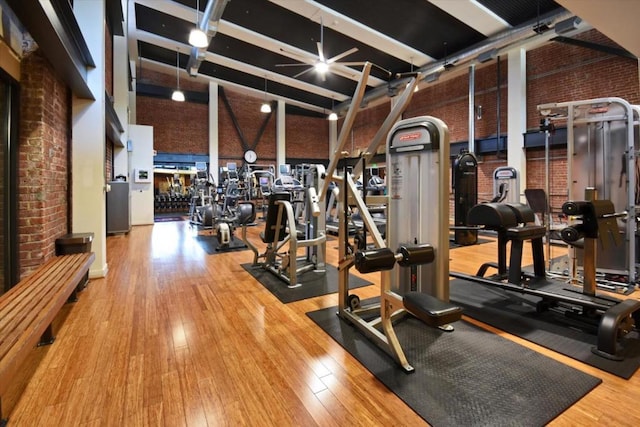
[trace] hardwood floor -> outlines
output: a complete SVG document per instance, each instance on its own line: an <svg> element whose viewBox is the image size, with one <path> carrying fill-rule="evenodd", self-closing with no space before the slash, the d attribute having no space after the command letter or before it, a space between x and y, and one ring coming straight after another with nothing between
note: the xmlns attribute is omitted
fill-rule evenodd
<svg viewBox="0 0 640 427"><path fill-rule="evenodd" d="M68 304L56 321L57 340L52 346L36 349L21 371L21 377L2 403L12 426L64 426L87 425L142 426L150 425L189 426L219 425L330 426L418 426L427 424L318 327L304 314L309 311L338 304L335 294L283 305L239 266L252 260L252 252L246 251L207 255L193 238L194 233L186 222L167 222L135 227L129 235L107 238L109 274L105 279L93 279L76 304ZM551 423L556 426L631 426L640 424L640 373L626 381L489 327L492 331L602 379L603 383ZM495 242L451 250L451 269L473 273L481 262L495 258ZM327 243L328 262L337 265L337 240ZM357 291L364 298L377 295L376 285ZM250 230L254 238L263 227L255 227ZM365 277L377 281L378 275L372 274Z"/></svg>

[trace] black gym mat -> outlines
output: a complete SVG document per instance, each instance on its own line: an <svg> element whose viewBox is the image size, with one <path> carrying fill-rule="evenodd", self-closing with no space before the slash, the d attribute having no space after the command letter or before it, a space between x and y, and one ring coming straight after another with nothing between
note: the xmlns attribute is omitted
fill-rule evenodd
<svg viewBox="0 0 640 427"><path fill-rule="evenodd" d="M601 380L463 321L455 322L455 331L449 333L428 326L410 316L397 323L395 329L405 353L416 372L408 374L388 355L370 341L355 328L336 315L336 307L306 313L309 317L359 361L379 380L432 426L541 426L552 420L599 384Z"/></svg>
<svg viewBox="0 0 640 427"><path fill-rule="evenodd" d="M231 247L226 247L222 248L219 243L217 237L213 235L199 235L192 237L201 247L207 254L211 255L228 252L235 251L241 251L248 250L248 248L240 238L234 237Z"/></svg>
<svg viewBox="0 0 640 427"><path fill-rule="evenodd" d="M538 298L486 286L461 279L453 279L450 288L450 300L463 307L465 315L522 338L625 379L630 378L640 365L640 338L637 332L629 333L620 343L620 354L626 358L622 361L614 361L593 354L590 349L598 344L595 331L586 331L569 322L560 314L550 311L536 314L535 305Z"/></svg>
<svg viewBox="0 0 640 427"><path fill-rule="evenodd" d="M338 272L336 266L326 265L326 273L318 273L311 271L298 275L298 281L302 285L295 288L289 288L286 282L282 281L270 272L259 266L254 266L250 263L246 263L241 266L266 288L276 296L282 303L288 303L319 296L338 292ZM370 285L372 283L350 274L349 279L349 288L352 289Z"/></svg>

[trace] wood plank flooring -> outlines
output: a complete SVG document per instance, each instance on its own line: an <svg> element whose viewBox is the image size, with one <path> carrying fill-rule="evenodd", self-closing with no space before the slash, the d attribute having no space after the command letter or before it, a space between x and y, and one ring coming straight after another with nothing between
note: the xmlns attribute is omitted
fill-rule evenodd
<svg viewBox="0 0 640 427"><path fill-rule="evenodd" d="M186 222L167 222L135 227L128 235L107 238L109 272L107 278L93 279L75 304L67 304L54 324L57 340L52 346L35 349L2 404L12 426L216 426L220 425L293 426L418 426L427 424L305 316L305 312L338 304L335 294L283 305L239 266L252 260L252 252L246 251L207 255L192 238L195 233ZM640 373L627 381L486 326L494 332L604 380L602 384L551 423L556 426L640 426ZM473 273L482 261L496 259L495 242L451 250L451 269ZM337 264L337 240L327 243L328 262ZM356 292L363 298L377 295L377 286L370 286ZM253 239L263 226L250 229ZM377 282L379 275L371 274L364 277Z"/></svg>

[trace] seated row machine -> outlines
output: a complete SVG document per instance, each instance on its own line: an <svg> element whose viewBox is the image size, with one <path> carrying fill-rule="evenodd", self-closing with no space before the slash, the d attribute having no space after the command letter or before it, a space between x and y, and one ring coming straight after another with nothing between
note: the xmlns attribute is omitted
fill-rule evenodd
<svg viewBox="0 0 640 427"><path fill-rule="evenodd" d="M552 309L561 311L565 316L589 326L597 326L597 346L592 349L595 354L613 360L621 360L616 347L618 339L632 331L640 320L640 301L629 299L624 300L596 294L595 275L595 263L596 243L598 239L605 245L609 242L604 238L609 236L615 241L620 238L616 217L623 215L615 213L613 204L609 200L570 201L563 204L563 213L581 222L563 229L561 235L568 244L581 244L584 249L584 284L581 292L566 282L546 277L542 239L545 235L545 227L529 224L533 220L533 212L527 205L488 203L476 205L469 211L468 218L470 223L498 232L498 263L484 263L475 276L450 271L451 276L510 291L541 297L536 306L538 312ZM531 242L534 268L533 274L524 273L521 266L523 244L526 240ZM506 244L511 241L510 264L506 265ZM498 271L496 275L484 277L488 267L495 267Z"/></svg>
<svg viewBox="0 0 640 427"><path fill-rule="evenodd" d="M361 273L366 273L392 270L396 264L401 267L409 268L433 262L435 258L435 252L433 246L426 244L412 246L400 246L395 253L390 248L381 248L355 252L355 268ZM449 324L461 319L462 308L442 301L435 297L425 293L416 291L409 291L401 298L404 309L428 325L435 327L441 327L445 330L452 330ZM358 307L359 303L351 301L350 305L354 308ZM412 274L411 278L415 280L416 276ZM412 285L417 286L417 282Z"/></svg>

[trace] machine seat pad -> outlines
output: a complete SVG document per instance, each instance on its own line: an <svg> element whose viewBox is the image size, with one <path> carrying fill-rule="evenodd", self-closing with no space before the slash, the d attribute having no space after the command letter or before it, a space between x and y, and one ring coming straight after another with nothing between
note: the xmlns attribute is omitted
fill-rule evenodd
<svg viewBox="0 0 640 427"><path fill-rule="evenodd" d="M533 225L527 225L520 227L514 227L506 229L506 235L507 239L514 240L529 240L538 238L542 238L546 235L546 230L545 226L540 226L531 224Z"/></svg>
<svg viewBox="0 0 640 427"><path fill-rule="evenodd" d="M486 229L499 230L511 227L516 226L518 223L514 210L502 203L482 203L474 206L470 209L467 215L467 225L485 226Z"/></svg>
<svg viewBox="0 0 640 427"><path fill-rule="evenodd" d="M408 292L403 299L404 306L407 311L430 326L436 327L441 326L460 320L462 313L462 308L451 303L442 301L437 298L430 295L419 292Z"/></svg>

